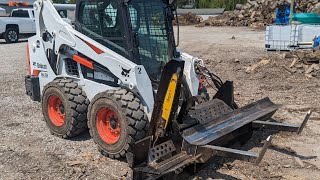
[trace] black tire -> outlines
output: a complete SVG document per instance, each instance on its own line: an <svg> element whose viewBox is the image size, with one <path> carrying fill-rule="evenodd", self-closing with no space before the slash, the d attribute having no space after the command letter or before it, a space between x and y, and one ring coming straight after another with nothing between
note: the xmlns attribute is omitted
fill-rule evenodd
<svg viewBox="0 0 320 180"><path fill-rule="evenodd" d="M17 29L15 28L8 28L5 32L4 34L4 38L7 43L14 43L18 42L19 38L19 33Z"/></svg>
<svg viewBox="0 0 320 180"><path fill-rule="evenodd" d="M138 98L131 92L125 89L121 89L117 90L113 90L104 92L99 94L94 97L89 107L88 116L88 126L90 130L90 134L94 141L97 145L99 150L102 154L111 158L117 158L125 157L126 153L132 151L132 146L136 141L140 140L145 137L149 124L148 118L143 109L143 106ZM108 144L100 134L97 125L100 110L106 108L107 108L113 111L117 116L117 123L120 128L119 136L116 142L110 143Z"/></svg>
<svg viewBox="0 0 320 180"><path fill-rule="evenodd" d="M42 109L45 121L51 133L59 137L64 138L70 138L76 136L80 134L88 129L87 124L87 112L89 104L90 104L85 93L77 83L70 79L57 79L45 86L43 91L42 104ZM56 125L48 113L49 109L50 98L54 97L57 96L61 101L63 105L64 119L63 123Z"/></svg>

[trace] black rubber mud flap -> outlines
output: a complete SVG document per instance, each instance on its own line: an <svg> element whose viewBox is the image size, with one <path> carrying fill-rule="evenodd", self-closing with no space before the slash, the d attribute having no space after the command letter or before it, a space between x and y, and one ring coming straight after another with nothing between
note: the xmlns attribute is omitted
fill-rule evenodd
<svg viewBox="0 0 320 180"><path fill-rule="evenodd" d="M217 107L226 109L224 113L212 115L207 115L202 117L202 120L199 120L200 124L194 126L187 129L183 131L182 135L185 140L189 143L193 145L205 145L248 124L256 120L265 120L270 119L280 106L275 104L271 102L269 98L265 98L256 102L235 110L224 108L222 102L213 102L218 100L214 99L205 103L206 104L200 104L198 109L197 106L194 108L198 110L197 114L206 114Z"/></svg>
<svg viewBox="0 0 320 180"><path fill-rule="evenodd" d="M29 75L25 76L25 82L26 94L31 97L32 100L35 101L39 102L41 101L40 88L39 77L35 76L34 76Z"/></svg>

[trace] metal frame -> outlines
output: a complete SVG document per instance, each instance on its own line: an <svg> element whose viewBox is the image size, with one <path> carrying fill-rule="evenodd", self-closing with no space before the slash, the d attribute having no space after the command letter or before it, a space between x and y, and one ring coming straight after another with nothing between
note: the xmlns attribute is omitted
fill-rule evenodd
<svg viewBox="0 0 320 180"><path fill-rule="evenodd" d="M272 137L271 135L265 140L264 144L259 153L229 148L223 146L211 144L209 145L200 145L190 144L183 139L182 141L171 141L173 140L166 141L152 148L153 141L151 136L148 137L136 143L134 147L134 152L136 155L131 154L131 155L128 161L131 162L131 168L133 168L133 179L139 180L142 179L156 179L160 177L163 177L171 179L179 179L178 174L182 172L184 168L190 165L204 162L200 159L208 159L213 156L219 156L250 161L257 165L261 162L266 152L272 143ZM256 128L259 127L274 129L285 131L301 133L312 113L310 110L305 117L301 125L297 125L264 121L253 121L252 126ZM161 156L153 157L154 149L165 144L174 144L175 148L180 147L179 143L182 143L181 149L175 149L171 146L171 150ZM143 156L140 152L143 151ZM226 138L223 139L228 142ZM168 158L162 158L168 156Z"/></svg>
<svg viewBox="0 0 320 180"><path fill-rule="evenodd" d="M314 37L318 36L320 31L320 25L304 24L300 25L296 25L292 24L294 25L270 25L266 27L265 38L265 50L268 51L294 51L300 49L312 49L313 47L313 41Z"/></svg>
<svg viewBox="0 0 320 180"><path fill-rule="evenodd" d="M277 130L281 131L296 132L297 134L301 134L301 133L305 127L310 118L312 114L312 111L309 111L306 115L303 121L300 125L296 125L287 123L283 123L268 121L253 121L252 126L254 128L264 128Z"/></svg>

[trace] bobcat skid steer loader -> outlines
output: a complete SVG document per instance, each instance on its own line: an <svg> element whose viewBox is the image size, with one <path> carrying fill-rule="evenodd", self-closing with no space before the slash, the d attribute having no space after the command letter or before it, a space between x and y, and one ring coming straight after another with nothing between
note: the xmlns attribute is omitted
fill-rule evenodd
<svg viewBox="0 0 320 180"><path fill-rule="evenodd" d="M125 157L133 171L133 179L177 178L184 168L199 163L204 163L213 156L217 155L251 159L259 164L271 141L270 136L259 154L229 148L225 145L232 141L247 141L255 129L262 127L276 128L282 130L301 132L312 113L308 113L301 126L279 123L269 120L280 106L273 103L267 98L261 100L243 107L238 107L233 98L233 84L229 81L224 82L205 67L202 60L177 50L172 23L175 17L176 3L168 0L78 0L76 7L76 19L73 26L63 21L49 0L37 0L34 4L36 23L36 35L29 38L27 47L29 72L25 79L27 94L35 101L41 102L44 119L52 134L65 138L69 138L80 134L89 128L90 134L102 153L111 158ZM205 79L218 89L214 97L209 97L203 84Z"/></svg>

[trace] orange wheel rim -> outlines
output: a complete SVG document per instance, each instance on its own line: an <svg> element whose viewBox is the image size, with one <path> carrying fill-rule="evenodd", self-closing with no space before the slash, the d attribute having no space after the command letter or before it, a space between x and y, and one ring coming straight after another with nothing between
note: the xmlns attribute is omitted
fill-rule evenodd
<svg viewBox="0 0 320 180"><path fill-rule="evenodd" d="M48 100L48 114L51 121L54 125L59 127L63 125L65 121L65 109L63 104L61 100L58 96L54 95L51 95Z"/></svg>
<svg viewBox="0 0 320 180"><path fill-rule="evenodd" d="M119 140L120 136L121 129L120 125L120 121L116 112L115 112L109 108L102 108L97 112L96 121L96 126L99 134L102 140L108 144L114 144Z"/></svg>

